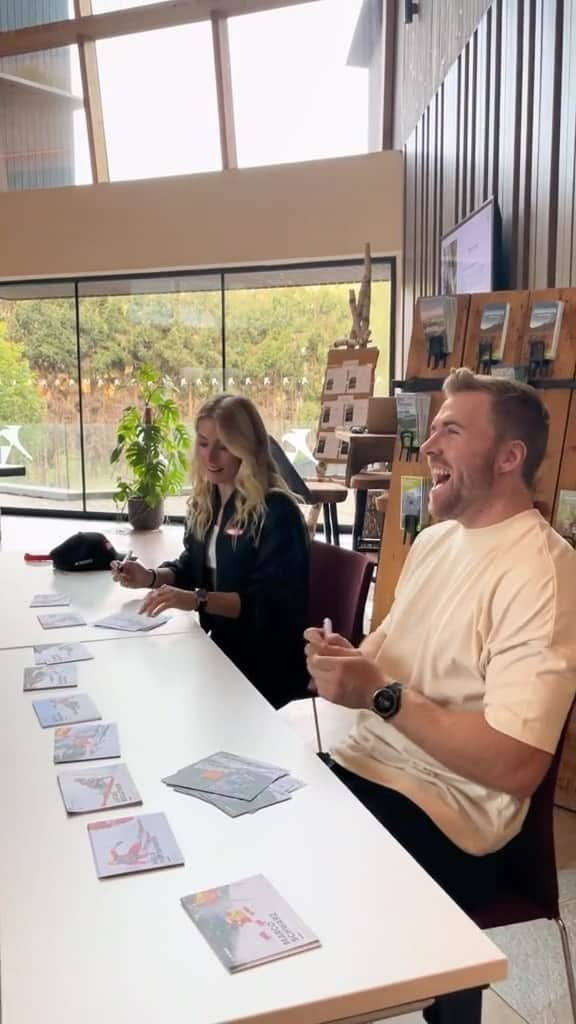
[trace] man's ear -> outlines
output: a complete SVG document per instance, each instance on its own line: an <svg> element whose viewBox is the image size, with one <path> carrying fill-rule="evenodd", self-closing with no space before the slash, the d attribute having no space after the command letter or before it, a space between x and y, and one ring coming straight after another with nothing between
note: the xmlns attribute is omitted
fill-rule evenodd
<svg viewBox="0 0 576 1024"><path fill-rule="evenodd" d="M496 462L496 469L498 473L503 474L520 471L525 460L527 452L526 445L522 440L504 441L500 446L499 453Z"/></svg>

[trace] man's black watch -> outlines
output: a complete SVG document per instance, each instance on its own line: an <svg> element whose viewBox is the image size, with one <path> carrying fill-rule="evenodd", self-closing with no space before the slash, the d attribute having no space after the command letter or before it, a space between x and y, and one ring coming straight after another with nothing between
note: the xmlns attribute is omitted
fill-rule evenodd
<svg viewBox="0 0 576 1024"><path fill-rule="evenodd" d="M208 598L208 592L203 588L196 588L194 592L195 594L197 604L196 605L196 610L199 612L205 611L207 606Z"/></svg>
<svg viewBox="0 0 576 1024"><path fill-rule="evenodd" d="M383 719L387 720L393 718L400 711L401 703L402 685L398 682L393 682L375 691L372 697L372 710Z"/></svg>

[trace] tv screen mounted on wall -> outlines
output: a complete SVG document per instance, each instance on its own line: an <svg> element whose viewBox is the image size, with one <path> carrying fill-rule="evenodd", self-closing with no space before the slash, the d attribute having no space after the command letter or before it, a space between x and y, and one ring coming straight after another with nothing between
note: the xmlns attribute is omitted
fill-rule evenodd
<svg viewBox="0 0 576 1024"><path fill-rule="evenodd" d="M504 287L502 278L500 218L496 200L491 198L448 232L441 238L440 261L440 293L448 295L487 292Z"/></svg>

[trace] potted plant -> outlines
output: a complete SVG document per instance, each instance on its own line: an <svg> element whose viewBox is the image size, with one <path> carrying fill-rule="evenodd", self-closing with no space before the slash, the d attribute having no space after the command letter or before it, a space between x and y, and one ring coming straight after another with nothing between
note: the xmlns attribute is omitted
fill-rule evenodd
<svg viewBox="0 0 576 1024"><path fill-rule="evenodd" d="M117 504L128 505L128 518L134 529L157 529L162 523L164 516L164 499L180 490L187 472L190 439L172 394L178 389L167 379L160 376L149 365L144 365L135 373L140 405L127 406L118 425L116 444L110 456L111 465L116 465L123 456L132 474L130 480L118 478L113 498Z"/></svg>

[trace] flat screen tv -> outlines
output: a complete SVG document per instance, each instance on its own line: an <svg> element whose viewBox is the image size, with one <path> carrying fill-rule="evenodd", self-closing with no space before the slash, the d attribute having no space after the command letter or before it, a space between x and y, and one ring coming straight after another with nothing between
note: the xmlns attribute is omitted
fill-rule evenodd
<svg viewBox="0 0 576 1024"><path fill-rule="evenodd" d="M490 199L444 235L441 240L440 257L440 293L446 295L488 292L505 287L502 274L500 217L498 207L494 197Z"/></svg>

